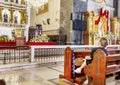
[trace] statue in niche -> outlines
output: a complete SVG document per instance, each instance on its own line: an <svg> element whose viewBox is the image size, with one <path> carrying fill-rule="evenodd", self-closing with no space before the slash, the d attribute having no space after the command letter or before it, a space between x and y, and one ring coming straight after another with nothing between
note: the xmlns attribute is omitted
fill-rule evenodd
<svg viewBox="0 0 120 85"><path fill-rule="evenodd" d="M8 20L8 14L6 12L3 16L4 22L6 22L7 24Z"/></svg>
<svg viewBox="0 0 120 85"><path fill-rule="evenodd" d="M102 37L104 33L104 29L103 31L104 27L103 29L103 23L101 22L99 22L98 28L99 36L101 36Z"/></svg>
<svg viewBox="0 0 120 85"><path fill-rule="evenodd" d="M18 3L18 0L15 0L15 3Z"/></svg>
<svg viewBox="0 0 120 85"><path fill-rule="evenodd" d="M36 32L35 36L43 35L42 34L42 25L41 24L37 24L36 26L36 30L35 34Z"/></svg>
<svg viewBox="0 0 120 85"><path fill-rule="evenodd" d="M18 16L15 16L14 19L14 23L17 24L18 23L17 19L18 21Z"/></svg>

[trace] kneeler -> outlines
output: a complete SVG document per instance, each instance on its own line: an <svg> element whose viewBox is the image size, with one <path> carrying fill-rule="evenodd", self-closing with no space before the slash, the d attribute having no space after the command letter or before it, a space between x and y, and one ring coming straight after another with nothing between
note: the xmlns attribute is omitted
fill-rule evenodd
<svg viewBox="0 0 120 85"><path fill-rule="evenodd" d="M92 81L93 85L106 85L106 75L105 77L106 73L106 57L104 53L101 49L97 49L94 54L93 56L93 60L92 63L84 67L84 70L85 74L89 77L87 78L92 78Z"/></svg>

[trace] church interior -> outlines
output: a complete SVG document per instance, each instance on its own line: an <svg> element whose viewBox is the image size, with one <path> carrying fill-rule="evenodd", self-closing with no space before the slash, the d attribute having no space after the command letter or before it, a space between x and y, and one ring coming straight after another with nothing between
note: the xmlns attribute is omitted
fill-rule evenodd
<svg viewBox="0 0 120 85"><path fill-rule="evenodd" d="M120 5L119 7L120 1L118 0L0 0L0 85L119 85L120 83L120 24ZM91 57L92 49L99 48L101 38L104 38L108 41L105 44L105 49L109 53L107 55L100 49L96 50L93 56L92 62L84 67L83 68L80 73L76 73L75 70L80 67L82 67L83 63L87 61L88 57Z"/></svg>

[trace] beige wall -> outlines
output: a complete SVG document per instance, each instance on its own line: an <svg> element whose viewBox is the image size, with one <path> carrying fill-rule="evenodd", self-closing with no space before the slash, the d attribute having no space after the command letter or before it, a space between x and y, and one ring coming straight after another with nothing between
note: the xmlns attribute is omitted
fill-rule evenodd
<svg viewBox="0 0 120 85"><path fill-rule="evenodd" d="M42 14L36 16L36 14L34 10L31 10L31 26L35 26L35 24L42 24L43 30L43 32L45 32L48 34L48 33L55 34L56 32L51 32L56 30L57 32L57 28L58 30L60 26L60 0L49 0L48 7L49 5L48 9L49 7L48 12L46 12ZM49 20L50 22L50 24L47 23L47 19L51 19ZM50 32L47 32L45 31L49 31L50 29Z"/></svg>
<svg viewBox="0 0 120 85"><path fill-rule="evenodd" d="M71 37L72 39L72 20L69 18L71 18L71 14L73 10L73 0L49 0L49 11L43 14L36 16L35 11L33 10L31 10L31 26L35 26L35 24L42 24L43 30L43 32L50 35L57 34L58 34L59 27L60 28L62 27L64 29L64 33L67 34L67 42L71 42L72 41ZM49 18L50 20L50 24L47 24L47 19ZM43 23L44 20L44 25Z"/></svg>

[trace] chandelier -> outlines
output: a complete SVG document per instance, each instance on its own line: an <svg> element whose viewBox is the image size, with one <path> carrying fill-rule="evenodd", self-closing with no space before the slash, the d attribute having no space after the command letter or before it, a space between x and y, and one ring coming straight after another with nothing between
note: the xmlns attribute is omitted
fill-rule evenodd
<svg viewBox="0 0 120 85"><path fill-rule="evenodd" d="M44 9L44 4L48 2L48 0L25 0L26 3L28 7L32 8L37 11L39 9Z"/></svg>

